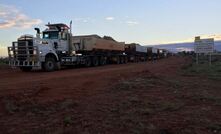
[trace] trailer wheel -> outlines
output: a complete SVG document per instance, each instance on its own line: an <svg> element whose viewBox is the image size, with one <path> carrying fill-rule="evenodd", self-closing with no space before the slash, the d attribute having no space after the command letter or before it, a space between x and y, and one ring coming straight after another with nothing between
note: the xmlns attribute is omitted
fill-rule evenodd
<svg viewBox="0 0 221 134"><path fill-rule="evenodd" d="M123 64L126 64L127 62L127 57L124 56L123 59Z"/></svg>
<svg viewBox="0 0 221 134"><path fill-rule="evenodd" d="M120 58L118 55L116 58L116 64L120 64L121 63Z"/></svg>
<svg viewBox="0 0 221 134"><path fill-rule="evenodd" d="M106 65L107 63L107 58L105 57L100 57L100 65Z"/></svg>
<svg viewBox="0 0 221 134"><path fill-rule="evenodd" d="M126 57L124 57L125 63L126 65L128 62L128 58Z"/></svg>
<svg viewBox="0 0 221 134"><path fill-rule="evenodd" d="M45 71L50 72L54 71L57 67L56 68L56 63L54 58L48 57L50 58L46 58L46 60L44 64L43 63L44 69Z"/></svg>
<svg viewBox="0 0 221 134"><path fill-rule="evenodd" d="M92 66L92 62L90 57L87 57L85 63L86 68L87 67L91 67Z"/></svg>
<svg viewBox="0 0 221 134"><path fill-rule="evenodd" d="M124 64L125 62L125 58L124 57L120 57L120 64Z"/></svg>
<svg viewBox="0 0 221 134"><path fill-rule="evenodd" d="M93 61L93 66L98 66L99 65L99 61L98 57L93 57L92 63Z"/></svg>
<svg viewBox="0 0 221 134"><path fill-rule="evenodd" d="M32 67L20 67L20 71L21 70L24 72L30 72L32 69Z"/></svg>
<svg viewBox="0 0 221 134"><path fill-rule="evenodd" d="M140 60L138 56L135 57L135 61L136 63L140 62Z"/></svg>

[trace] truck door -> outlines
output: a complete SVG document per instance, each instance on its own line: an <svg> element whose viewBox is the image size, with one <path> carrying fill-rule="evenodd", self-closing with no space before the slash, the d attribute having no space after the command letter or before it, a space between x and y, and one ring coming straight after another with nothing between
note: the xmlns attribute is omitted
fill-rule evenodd
<svg viewBox="0 0 221 134"><path fill-rule="evenodd" d="M68 45L67 34L65 33L61 33L61 38L59 40L59 45L57 50L60 51L68 51Z"/></svg>

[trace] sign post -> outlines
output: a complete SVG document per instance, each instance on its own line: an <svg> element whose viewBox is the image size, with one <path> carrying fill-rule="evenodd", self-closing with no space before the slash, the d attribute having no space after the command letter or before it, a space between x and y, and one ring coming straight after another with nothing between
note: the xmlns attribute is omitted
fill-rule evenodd
<svg viewBox="0 0 221 134"><path fill-rule="evenodd" d="M199 55L204 54L204 55L208 55L209 57L209 63L211 66L212 62L212 54L214 51L214 40L213 38L205 39L200 39L200 37L195 37L195 41L194 48L196 55L196 63L199 64Z"/></svg>

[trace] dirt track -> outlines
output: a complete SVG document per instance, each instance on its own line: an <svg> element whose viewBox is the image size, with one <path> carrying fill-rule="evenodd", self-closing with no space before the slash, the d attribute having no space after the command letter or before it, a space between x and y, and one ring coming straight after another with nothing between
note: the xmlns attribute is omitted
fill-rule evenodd
<svg viewBox="0 0 221 134"><path fill-rule="evenodd" d="M111 65L103 67L89 68L81 68L65 70L50 73L42 72L37 71L37 72L24 73L19 70L9 70L11 69L4 70L0 70L0 77L1 75L0 83L1 95L4 95L1 93L13 93L23 91L27 89L40 90L44 90L44 94L40 95L40 97L44 97L44 99L51 99L51 98L55 99L65 97L74 96L79 92L77 91L92 94L100 88L106 88L122 79L133 77L140 73L148 71L157 75L166 74L164 73L169 73L181 65L183 61L178 61L179 63L174 65L170 65L173 60L165 59L167 60L162 60L154 64L150 62L148 63L144 63L121 65Z"/></svg>
<svg viewBox="0 0 221 134"><path fill-rule="evenodd" d="M0 131L6 133L107 133L162 133L166 134L173 133L211 133L215 131L219 132L221 131L214 128L220 125L221 121L220 113L221 111L220 106L221 104L219 98L221 86L215 81L211 81L206 78L201 80L197 77L183 76L179 74L181 67L189 61L184 58L171 57L171 58L161 60L155 63L144 63L121 65L110 65L102 67L90 68L80 68L64 70L50 73L42 72L36 72L24 73L17 70L4 69L0 70L0 127ZM203 84L198 84L203 81Z"/></svg>

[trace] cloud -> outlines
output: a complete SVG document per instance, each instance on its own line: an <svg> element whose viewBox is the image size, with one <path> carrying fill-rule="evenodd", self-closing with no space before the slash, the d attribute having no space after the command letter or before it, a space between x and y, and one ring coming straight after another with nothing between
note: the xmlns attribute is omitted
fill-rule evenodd
<svg viewBox="0 0 221 134"><path fill-rule="evenodd" d="M33 19L29 17L23 13L15 7L14 6L4 5L0 4L0 29L13 28L13 27L20 28L24 29L32 27L34 25L36 25L42 23L42 20L38 19Z"/></svg>
<svg viewBox="0 0 221 134"><path fill-rule="evenodd" d="M138 25L140 23L136 21L126 21L126 24L130 26Z"/></svg>
<svg viewBox="0 0 221 134"><path fill-rule="evenodd" d="M113 17L106 17L105 19L108 21L112 21L116 19Z"/></svg>

